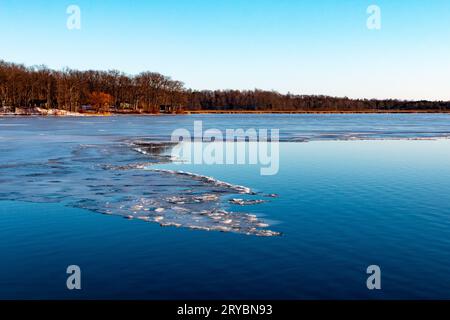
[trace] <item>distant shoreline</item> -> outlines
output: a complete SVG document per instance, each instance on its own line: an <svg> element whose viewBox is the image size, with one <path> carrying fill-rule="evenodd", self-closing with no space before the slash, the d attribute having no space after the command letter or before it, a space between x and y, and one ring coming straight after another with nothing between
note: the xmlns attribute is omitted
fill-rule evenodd
<svg viewBox="0 0 450 320"><path fill-rule="evenodd" d="M201 110L197 111L187 111L186 114L382 114L391 113L404 114L427 113L431 113L436 114L440 113L445 114L450 114L450 111L430 110L363 110L359 111L337 110L311 111L262 111L240 110Z"/></svg>
<svg viewBox="0 0 450 320"><path fill-rule="evenodd" d="M375 114L390 113L395 114L430 113L450 113L450 101L424 100L374 99L325 96L327 95L284 94L273 90L236 90L232 89L198 90L186 87L183 82L156 72L145 71L135 75L130 75L114 70L110 71L92 70L83 71L70 69L53 70L44 66L30 67L0 60L0 113L14 115L91 116L118 114L152 115L163 114Z"/></svg>
<svg viewBox="0 0 450 320"><path fill-rule="evenodd" d="M450 114L450 111L432 110L359 110L355 111L343 110L304 111L294 111L288 110L272 111L260 110L262 111L246 110L188 110L181 113L151 113L129 112L115 112L113 111L104 113L86 112L82 113L78 112L69 112L64 110L54 109L49 110L43 109L36 110L36 109L31 112L25 112L23 111L14 113L8 112L0 112L0 117L27 117L38 116L61 117L102 117L127 115L134 116L152 116L185 115L218 114Z"/></svg>

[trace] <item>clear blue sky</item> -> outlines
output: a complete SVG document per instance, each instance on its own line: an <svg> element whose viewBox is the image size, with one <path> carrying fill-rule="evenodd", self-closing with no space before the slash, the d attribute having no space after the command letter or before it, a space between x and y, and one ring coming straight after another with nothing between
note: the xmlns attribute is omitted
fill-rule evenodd
<svg viewBox="0 0 450 320"><path fill-rule="evenodd" d="M70 67L80 69L116 69L132 74L147 70L159 72L185 82L186 86L197 89L250 89L257 88L304 94L323 94L354 97L450 100L450 0L309 0L149 0L145 1L85 0L62 1L26 0L0 0L0 59L29 65L44 64L54 68ZM382 15L382 29L377 31L366 28L367 7L372 4L379 5ZM81 10L81 30L66 29L67 7L72 4L78 5Z"/></svg>

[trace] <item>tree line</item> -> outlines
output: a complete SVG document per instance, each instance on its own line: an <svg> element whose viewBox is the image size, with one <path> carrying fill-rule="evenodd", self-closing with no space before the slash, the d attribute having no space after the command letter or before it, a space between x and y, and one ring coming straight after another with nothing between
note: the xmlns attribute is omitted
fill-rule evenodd
<svg viewBox="0 0 450 320"><path fill-rule="evenodd" d="M118 71L80 71L69 69L58 71L52 70L44 66L26 67L22 65L0 61L0 98L1 106L5 108L29 108L38 107L51 109L52 108L75 112L80 111L85 107L89 107L98 112L108 111L112 109L119 111L124 110L149 113L159 112L161 106L167 106L182 107L185 99L185 91L183 83L172 79L159 73L145 72L135 76L130 76Z"/></svg>
<svg viewBox="0 0 450 320"><path fill-rule="evenodd" d="M417 110L422 111L450 111L450 101L418 101L354 99L333 97L318 95L305 95L283 94L274 91L256 90L206 90L200 91L187 89L182 82L154 72L145 72L132 76L115 70L109 71L80 71L69 69L58 71L42 66L25 67L24 65L0 61L0 106L3 110L18 108L36 108L58 109L76 112L84 111L97 112L150 113L169 112L173 113L204 110L215 111L227 110L234 111L244 110L269 112L274 111L303 111L307 112L324 111L397 111Z"/></svg>

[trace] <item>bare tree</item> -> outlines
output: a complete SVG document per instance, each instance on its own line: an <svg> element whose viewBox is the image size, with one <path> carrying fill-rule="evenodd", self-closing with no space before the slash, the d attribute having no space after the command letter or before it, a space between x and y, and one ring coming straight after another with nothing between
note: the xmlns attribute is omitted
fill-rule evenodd
<svg viewBox="0 0 450 320"><path fill-rule="evenodd" d="M116 70L104 71L80 71L69 69L55 71L43 66L26 67L19 64L10 63L0 60L0 108L56 108L78 112L83 105L90 105L102 112L110 108L117 112L134 112L157 113L161 110L174 113L192 110L226 110L283 111L400 111L407 110L440 111L450 111L450 101L414 101L354 99L323 96L319 95L313 96L286 94L281 94L275 91L257 90L207 90L199 91L186 89L183 83L158 73L144 72L132 77ZM93 99L94 93L103 95L102 99L107 102L98 107L98 99Z"/></svg>

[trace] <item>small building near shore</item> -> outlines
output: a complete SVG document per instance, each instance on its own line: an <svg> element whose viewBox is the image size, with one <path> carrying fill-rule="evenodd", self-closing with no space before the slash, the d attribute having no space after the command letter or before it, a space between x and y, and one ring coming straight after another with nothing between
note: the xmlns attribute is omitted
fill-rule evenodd
<svg viewBox="0 0 450 320"><path fill-rule="evenodd" d="M82 105L80 109L83 112L95 111L96 110L92 107L94 106L88 105Z"/></svg>
<svg viewBox="0 0 450 320"><path fill-rule="evenodd" d="M177 107L176 107L172 105L160 105L160 113L175 113L177 111Z"/></svg>
<svg viewBox="0 0 450 320"><path fill-rule="evenodd" d="M15 108L10 106L0 106L0 113L6 114L7 113L13 113L15 110Z"/></svg>

